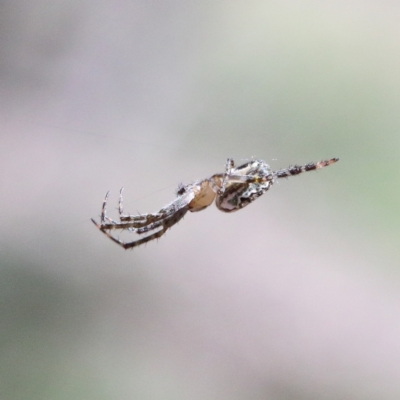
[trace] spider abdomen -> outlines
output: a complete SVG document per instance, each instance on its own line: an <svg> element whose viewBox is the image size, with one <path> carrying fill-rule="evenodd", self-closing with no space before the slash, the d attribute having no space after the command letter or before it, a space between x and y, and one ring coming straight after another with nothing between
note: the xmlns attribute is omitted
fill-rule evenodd
<svg viewBox="0 0 400 400"><path fill-rule="evenodd" d="M255 200L263 194L270 188L271 182L267 181L262 184L258 184L250 183L245 185L236 183L227 185L223 193L218 198L217 196L216 205L218 209L224 212L232 212L237 211L243 208Z"/></svg>

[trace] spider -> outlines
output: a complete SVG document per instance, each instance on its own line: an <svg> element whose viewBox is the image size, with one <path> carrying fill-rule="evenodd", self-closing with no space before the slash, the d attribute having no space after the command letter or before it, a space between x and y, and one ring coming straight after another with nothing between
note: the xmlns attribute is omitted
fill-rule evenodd
<svg viewBox="0 0 400 400"><path fill-rule="evenodd" d="M287 168L274 171L262 160L254 160L236 167L232 158L228 158L224 173L215 174L209 178L186 185L180 184L176 192L176 199L155 213L134 215L125 214L123 210L123 188L121 188L119 198L119 223L106 215L106 208L110 191L106 195L102 207L100 225L93 218L92 221L105 235L125 249L130 249L159 238L170 228L181 220L188 211L195 212L201 211L212 204L214 200L218 209L224 212L233 212L242 209L265 193L277 179L297 175L304 172L315 170L328 166L338 161L338 158L307 164L303 166L295 165ZM113 236L110 232L115 230L132 232L140 235L148 233L148 235L131 242L125 242Z"/></svg>

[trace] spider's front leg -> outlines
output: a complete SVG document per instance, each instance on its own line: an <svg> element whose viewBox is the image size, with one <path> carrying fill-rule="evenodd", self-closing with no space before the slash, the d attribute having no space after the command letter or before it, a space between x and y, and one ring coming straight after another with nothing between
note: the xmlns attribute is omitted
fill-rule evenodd
<svg viewBox="0 0 400 400"><path fill-rule="evenodd" d="M136 222L130 222L130 218L126 221L122 218L120 218L120 223L107 216L107 203L110 195L110 191L108 191L105 196L103 203L102 208L100 219L100 225L92 218L92 222L102 231L109 230L124 229L135 228L137 224ZM120 205L119 203L120 217L122 213L122 192L123 188L121 188L120 193ZM146 217L140 215L136 218L141 222Z"/></svg>
<svg viewBox="0 0 400 400"><path fill-rule="evenodd" d="M176 198L173 202L162 208L157 213L138 215L125 215L123 212L123 204L122 193L123 189L120 190L119 206L120 222L116 222L106 215L106 208L109 195L109 191L106 195L103 203L100 223L97 223L93 218L92 221L96 226L101 231L114 242L126 249L135 247L161 237L166 231L183 218L189 209L189 204L196 194L192 191L183 193L183 195ZM123 231L125 230L131 233L140 235L148 233L148 235L132 242L125 242L113 236L110 232L118 230Z"/></svg>
<svg viewBox="0 0 400 400"><path fill-rule="evenodd" d="M107 225L106 221L107 221L112 224L118 224L118 222L114 221L114 220L107 216L106 209L110 191L108 191L105 196L102 207L101 216L101 226ZM93 218L92 221L94 222ZM97 223L96 224L97 226Z"/></svg>
<svg viewBox="0 0 400 400"><path fill-rule="evenodd" d="M148 226L150 224L165 218L166 214L161 211L157 213L147 214L140 214L136 215L124 214L123 207L123 192L124 188L123 187L120 189L119 200L119 204L118 206L120 221L124 223L129 223L129 227L137 229Z"/></svg>
<svg viewBox="0 0 400 400"><path fill-rule="evenodd" d="M98 224L92 217L91 221L101 230L104 231L104 229L113 229L114 227L118 227L120 224L116 221L107 216L106 209L110 191L108 191L105 196L102 206L102 208L100 218L100 224Z"/></svg>
<svg viewBox="0 0 400 400"><path fill-rule="evenodd" d="M150 226L142 228L135 230L138 234L144 233L155 229L161 226L162 228L154 233L147 236L138 240L130 242L124 242L114 237L107 232L102 230L104 234L110 238L113 241L118 244L125 249L131 249L135 247L139 246L153 240L158 239L164 235L166 231L182 219L188 210L187 206L178 210L172 215L168 218L162 221L158 221Z"/></svg>
<svg viewBox="0 0 400 400"><path fill-rule="evenodd" d="M118 209L119 213L120 221L123 222L137 222L139 228L141 225L141 223L146 224L146 220L147 214L139 215L125 215L123 209L123 191L124 189L125 188L121 187L119 195Z"/></svg>
<svg viewBox="0 0 400 400"><path fill-rule="evenodd" d="M97 224L95 220L91 220L107 237L125 249L130 249L146 243L155 239L157 239L164 235L166 231L182 219L189 209L187 205L177 210L162 219L147 225L140 228L131 228L133 224L132 222L126 222L111 224L107 224L105 223L101 225ZM142 238L131 242L125 242L113 236L108 232L111 230L122 230L126 229L139 235L153 231L161 227L161 229Z"/></svg>

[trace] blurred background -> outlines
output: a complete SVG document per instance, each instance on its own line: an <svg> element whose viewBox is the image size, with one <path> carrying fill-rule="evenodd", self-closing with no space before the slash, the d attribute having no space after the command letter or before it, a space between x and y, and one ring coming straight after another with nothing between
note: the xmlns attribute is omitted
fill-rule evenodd
<svg viewBox="0 0 400 400"><path fill-rule="evenodd" d="M129 1L57 0L52 2L17 0L0 2L0 174L2 225L0 236L0 396L1 400L44 399L277 399L398 399L400 395L400 134L400 2L392 1L329 0L273 1ZM119 187L125 186L125 207L127 212L154 212L174 199L176 186L223 172L227 156L242 164L253 157L263 159L275 169L339 156L340 162L323 170L278 182L267 194L237 214L223 214L213 206L200 213L190 214L158 241L126 252L95 229L89 218L99 216L105 192L110 189L109 211L116 218Z"/></svg>

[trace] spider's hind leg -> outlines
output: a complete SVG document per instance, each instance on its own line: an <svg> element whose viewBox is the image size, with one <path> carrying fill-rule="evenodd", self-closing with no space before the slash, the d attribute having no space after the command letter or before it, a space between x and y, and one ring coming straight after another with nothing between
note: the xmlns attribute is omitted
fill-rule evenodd
<svg viewBox="0 0 400 400"><path fill-rule="evenodd" d="M121 186L119 197L118 208L120 219L122 221L125 219L123 218L128 216L124 215L123 208L123 192L124 188L122 187Z"/></svg>
<svg viewBox="0 0 400 400"><path fill-rule="evenodd" d="M279 170L273 172L274 177L278 178L282 178L297 175L301 173L319 169L330 165L337 162L340 159L336 158L333 158L329 160L325 160L314 163L309 163L303 166L296 165L292 166L290 166L287 168Z"/></svg>

